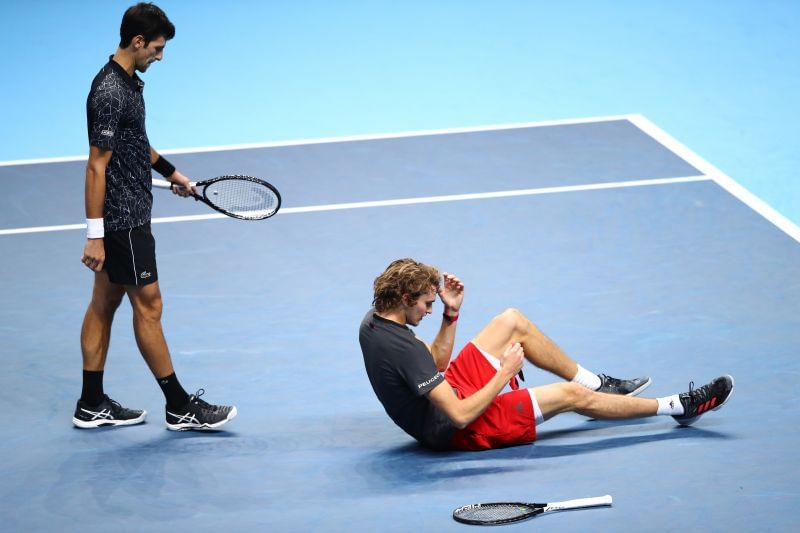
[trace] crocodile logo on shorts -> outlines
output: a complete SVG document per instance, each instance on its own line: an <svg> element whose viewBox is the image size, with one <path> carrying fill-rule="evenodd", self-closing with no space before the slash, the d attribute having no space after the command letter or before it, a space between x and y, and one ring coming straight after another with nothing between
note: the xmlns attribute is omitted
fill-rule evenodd
<svg viewBox="0 0 800 533"><path fill-rule="evenodd" d="M151 277L151 273L146 271L142 271L140 275L140 279L146 279L150 277Z"/></svg>

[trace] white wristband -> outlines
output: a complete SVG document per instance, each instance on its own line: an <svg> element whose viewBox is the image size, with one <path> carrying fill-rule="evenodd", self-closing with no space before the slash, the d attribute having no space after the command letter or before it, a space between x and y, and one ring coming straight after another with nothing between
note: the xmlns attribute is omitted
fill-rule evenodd
<svg viewBox="0 0 800 533"><path fill-rule="evenodd" d="M91 239L104 238L104 227L103 218L99 218L97 219L86 219L87 225L87 238Z"/></svg>

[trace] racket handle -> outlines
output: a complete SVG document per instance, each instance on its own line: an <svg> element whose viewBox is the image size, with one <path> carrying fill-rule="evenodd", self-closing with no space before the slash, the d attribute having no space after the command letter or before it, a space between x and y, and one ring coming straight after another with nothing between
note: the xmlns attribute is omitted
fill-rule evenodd
<svg viewBox="0 0 800 533"><path fill-rule="evenodd" d="M604 496L585 498L575 500L576 503L580 502L579 505L588 507L592 506L599 506L612 505L613 501L611 495L604 495Z"/></svg>
<svg viewBox="0 0 800 533"><path fill-rule="evenodd" d="M554 511L556 510L580 508L601 506L612 505L612 499L611 495L604 495L604 496L584 498L570 500L559 502L552 502L547 505L546 510L550 510Z"/></svg>
<svg viewBox="0 0 800 533"><path fill-rule="evenodd" d="M176 187L180 187L166 180L157 178L152 178L152 183L153 187L168 189L172 190ZM192 186L196 185L196 182L190 182Z"/></svg>

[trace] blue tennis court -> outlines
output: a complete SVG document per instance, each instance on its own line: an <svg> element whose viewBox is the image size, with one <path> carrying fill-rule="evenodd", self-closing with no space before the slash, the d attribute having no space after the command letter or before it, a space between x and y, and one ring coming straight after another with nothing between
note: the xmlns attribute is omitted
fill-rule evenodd
<svg viewBox="0 0 800 533"><path fill-rule="evenodd" d="M22 175L15 194L0 198L4 345L14 350L2 379L2 400L27 416L3 415L2 512L10 531L196 530L345 531L466 530L449 516L456 506L480 501L557 500L612 494L614 507L537 518L536 526L567 531L608 530L623 524L632 529L792 530L798 496L790 473L797 469L796 357L800 341L799 248L796 230L781 228L753 208L737 185L644 117L632 116L327 140L178 153L170 157L188 174L208 176L231 171L266 177L281 190L285 205L276 217L259 223L213 217L204 205L157 191L154 219L165 311L164 325L176 368L187 388L205 388L209 400L236 403L241 414L220 433L175 433L164 430L162 396L139 356L125 304L117 315L106 373L106 389L121 401L148 410L147 424L92 432L73 428L69 419L80 388L78 333L92 281L78 260L81 248L82 160L0 166L0 182ZM477 453L432 453L420 447L389 421L368 385L357 340L357 325L370 304L372 279L394 258L411 256L458 274L468 287L456 344L463 344L498 311L510 306L522 309L569 354L597 372L653 376L648 396L667 395L729 372L738 382L730 403L690 428L679 428L668 416L618 423L565 414L543 424L535 444ZM528 386L556 381L550 375L525 367ZM418 327L419 336L431 339L437 326L432 319ZM530 530L531 522L508 526L509 530Z"/></svg>
<svg viewBox="0 0 800 533"><path fill-rule="evenodd" d="M797 409L800 335L800 194L795 173L798 164L800 5L794 1L536 2L513 0L380 3L352 0L289 2L158 1L178 28L163 59L146 74L147 130L151 143L194 180L232 173L259 175L279 187L284 203L279 215L258 223L222 218L202 204L156 190L153 212L166 335L177 373L190 394L202 387L209 402L236 404L239 414L222 432L175 433L165 429L163 396L138 352L127 301L116 314L105 378L105 391L126 405L149 411L145 425L88 431L74 428L70 420L81 389L79 330L93 284L80 259L85 240L86 95L92 78L116 47L120 17L132 1L73 2L0 2L3 83L0 87L0 257L0 351L5 370L0 376L0 520L6 532L198 531L470 531L450 517L454 508L489 501L554 501L611 494L614 506L543 516L502 530L796 531L800 513ZM670 395L729 372L737 381L730 403L686 429L667 417L608 423L567 413L541 425L535 444L475 453L433 453L419 446L388 419L366 379L357 338L358 324L371 303L373 278L393 259L409 256L456 274L467 284L455 349L459 349L498 311L516 306L586 368L620 377L652 376L646 396ZM527 365L525 386L538 386L556 379ZM415 332L430 341L439 323L430 316Z"/></svg>

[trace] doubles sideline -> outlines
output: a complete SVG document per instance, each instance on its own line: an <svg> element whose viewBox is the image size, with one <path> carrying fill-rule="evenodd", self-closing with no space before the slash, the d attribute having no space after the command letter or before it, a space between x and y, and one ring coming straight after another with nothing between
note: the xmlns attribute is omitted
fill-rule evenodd
<svg viewBox="0 0 800 533"><path fill-rule="evenodd" d="M625 181L605 183L512 190L422 197L399 199L342 203L282 208L276 215L283 215L340 210L397 206L503 198L600 190L663 185L712 180L707 176L690 176L686 177ZM76 230L86 229L86 223L1 229L0 235L11 235ZM226 218L224 214L216 213L153 218L151 223L171 223Z"/></svg>

